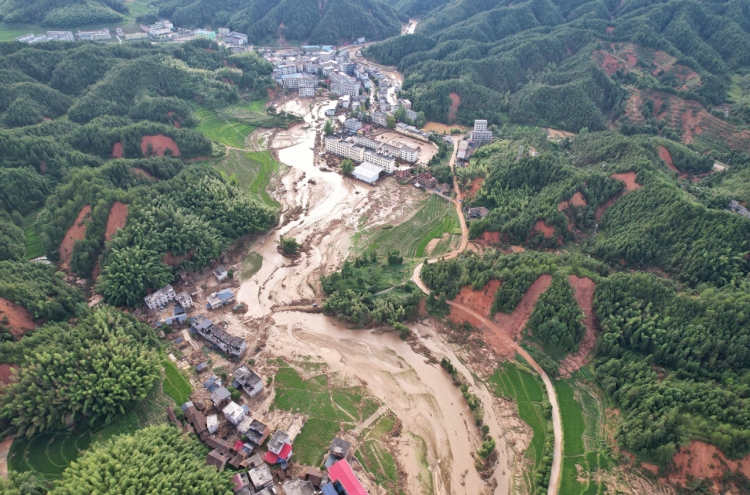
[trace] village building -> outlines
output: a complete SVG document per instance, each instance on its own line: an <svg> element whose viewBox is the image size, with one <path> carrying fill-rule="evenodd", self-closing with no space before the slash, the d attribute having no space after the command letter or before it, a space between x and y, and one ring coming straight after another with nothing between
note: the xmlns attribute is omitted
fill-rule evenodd
<svg viewBox="0 0 750 495"><path fill-rule="evenodd" d="M395 159L391 156L373 151L366 151L363 157L364 161L371 163L383 169L386 173L391 174L395 171L396 164Z"/></svg>
<svg viewBox="0 0 750 495"><path fill-rule="evenodd" d="M224 265L219 265L213 271L214 276L216 277L218 282L222 282L224 280L228 277L228 272Z"/></svg>
<svg viewBox="0 0 750 495"><path fill-rule="evenodd" d="M190 310L194 308L194 304L192 299L190 295L189 295L187 291L183 291L176 294L175 298L179 305L186 310Z"/></svg>
<svg viewBox="0 0 750 495"><path fill-rule="evenodd" d="M235 402L231 401L221 410L229 422L236 426L245 418L245 413L244 409Z"/></svg>
<svg viewBox="0 0 750 495"><path fill-rule="evenodd" d="M269 488L273 487L273 477L269 468L265 463L259 466L249 470L247 474L250 480L250 483L257 492L265 488Z"/></svg>
<svg viewBox="0 0 750 495"><path fill-rule="evenodd" d="M195 38L200 39L207 39L212 40L216 39L216 32L214 31L207 30L201 29L197 29L199 30L195 30L194 34Z"/></svg>
<svg viewBox="0 0 750 495"><path fill-rule="evenodd" d="M196 333L205 339L216 348L226 353L230 359L239 360L245 353L247 349L247 345L244 339L233 336L217 326L209 319L202 315L196 315L191 320L191 331Z"/></svg>
<svg viewBox="0 0 750 495"><path fill-rule="evenodd" d="M248 44L248 36L245 34L232 31L228 33L222 33L220 28L219 34L222 35L222 40L227 44L233 46L244 46Z"/></svg>
<svg viewBox="0 0 750 495"><path fill-rule="evenodd" d="M152 37L156 38L170 34L174 28L173 24L168 20L161 20L151 25L140 25L140 28L148 35Z"/></svg>
<svg viewBox="0 0 750 495"><path fill-rule="evenodd" d="M367 495L367 491L354 473L349 463L346 459L342 459L330 467L328 471L330 483L323 487L323 495L337 495L344 493L347 495Z"/></svg>
<svg viewBox="0 0 750 495"><path fill-rule="evenodd" d="M53 41L66 41L71 42L75 40L73 33L70 31L47 31L46 35L48 40Z"/></svg>
<svg viewBox="0 0 750 495"><path fill-rule="evenodd" d="M326 137L325 144L326 151L359 162L364 161L365 148L356 145L352 142L332 136L330 137Z"/></svg>
<svg viewBox="0 0 750 495"><path fill-rule="evenodd" d="M285 495L315 495L316 491L312 484L308 481L297 479L292 480L288 481L282 485Z"/></svg>
<svg viewBox="0 0 750 495"><path fill-rule="evenodd" d="M250 417L246 416L241 423L237 425L238 431L247 437L249 442L257 446L259 446L263 444L270 434L270 428L266 425Z"/></svg>
<svg viewBox="0 0 750 495"><path fill-rule="evenodd" d="M210 398L215 408L221 408L231 400L231 394L226 387L220 387L210 394Z"/></svg>
<svg viewBox="0 0 750 495"><path fill-rule="evenodd" d="M344 123L344 127L350 132L354 133L361 129L362 125L361 121L357 119L352 118L348 118Z"/></svg>
<svg viewBox="0 0 750 495"><path fill-rule="evenodd" d="M361 90L361 85L358 80L344 73L338 72L332 72L327 76L330 80L330 93L340 95L349 95L353 97L358 97Z"/></svg>
<svg viewBox="0 0 750 495"><path fill-rule="evenodd" d="M412 176L412 171L411 167L407 166L398 166L394 171L394 177L398 180L409 180Z"/></svg>
<svg viewBox="0 0 750 495"><path fill-rule="evenodd" d="M263 381L260 376L245 365L243 365L234 371L234 378L232 384L236 389L243 390L252 398L258 395L264 389Z"/></svg>
<svg viewBox="0 0 750 495"><path fill-rule="evenodd" d="M427 189L435 189L437 186L437 179L433 177L430 172L424 172L417 175L416 181L418 185Z"/></svg>
<svg viewBox="0 0 750 495"><path fill-rule="evenodd" d="M372 121L376 124L385 127L387 126L387 115L385 112L381 111L376 111L372 113Z"/></svg>
<svg viewBox="0 0 750 495"><path fill-rule="evenodd" d="M102 41L111 39L110 33L108 29L104 28L99 30L89 31L78 31L77 36L79 40L84 41Z"/></svg>
<svg viewBox="0 0 750 495"><path fill-rule="evenodd" d="M279 464L285 465L291 456L292 452L291 438L285 431L277 430L268 442L268 451L263 459L270 465Z"/></svg>
<svg viewBox="0 0 750 495"><path fill-rule="evenodd" d="M206 424L207 430L209 434L215 434L218 429L218 415L214 414L207 417L206 418Z"/></svg>
<svg viewBox="0 0 750 495"><path fill-rule="evenodd" d="M166 285L155 292L145 297L144 300L146 306L153 311L163 308L176 297L175 291L171 285Z"/></svg>
<svg viewBox="0 0 750 495"><path fill-rule="evenodd" d="M216 467L218 471L222 471L228 462L230 457L228 453L221 453L218 449L214 449L207 455L206 460L206 464L210 466Z"/></svg>
<svg viewBox="0 0 750 495"><path fill-rule="evenodd" d="M429 141L430 133L423 132L413 126L408 125L404 123L398 123L395 128L396 132L406 135L410 137L424 141Z"/></svg>

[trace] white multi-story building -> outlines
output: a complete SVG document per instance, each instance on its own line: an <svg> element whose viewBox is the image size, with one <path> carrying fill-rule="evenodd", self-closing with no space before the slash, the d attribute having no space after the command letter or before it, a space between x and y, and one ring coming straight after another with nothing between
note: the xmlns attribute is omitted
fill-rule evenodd
<svg viewBox="0 0 750 495"><path fill-rule="evenodd" d="M308 88L316 88L318 84L317 76L309 74L297 73L282 75L281 77L284 87L289 89Z"/></svg>
<svg viewBox="0 0 750 495"><path fill-rule="evenodd" d="M333 137L327 137L325 143L326 147L326 151L359 162L364 162L365 148L355 145L353 142Z"/></svg>
<svg viewBox="0 0 750 495"><path fill-rule="evenodd" d="M79 31L77 34L79 40L95 41L112 39L109 30L105 28L100 30L90 31Z"/></svg>
<svg viewBox="0 0 750 495"><path fill-rule="evenodd" d="M174 27L170 21L166 20L162 20L150 25L146 26L141 24L141 29L149 35L154 37L158 37L167 35L171 33Z"/></svg>
<svg viewBox="0 0 750 495"><path fill-rule="evenodd" d="M391 174L395 171L396 165L395 159L391 156L383 154L373 151L365 151L363 156L364 160L380 167L386 171L386 173Z"/></svg>
<svg viewBox="0 0 750 495"><path fill-rule="evenodd" d="M405 161L412 163L416 162L418 158L418 150L407 146L402 146L400 150L400 158Z"/></svg>
<svg viewBox="0 0 750 495"><path fill-rule="evenodd" d="M362 124L360 120L353 118L349 118L351 119L347 119L344 123L344 127L349 131L354 133L358 131L362 126Z"/></svg>
<svg viewBox="0 0 750 495"><path fill-rule="evenodd" d="M299 90L299 97L314 97L316 93L316 89L313 87L300 87Z"/></svg>
<svg viewBox="0 0 750 495"><path fill-rule="evenodd" d="M156 310L167 305L171 301L175 299L176 293L171 285L166 285L157 291L145 297L144 301L147 307L152 310Z"/></svg>
<svg viewBox="0 0 750 495"><path fill-rule="evenodd" d="M49 40L64 41L71 41L71 42L75 40L73 33L70 31L47 31L46 35Z"/></svg>
<svg viewBox="0 0 750 495"><path fill-rule="evenodd" d="M278 74L282 76L290 74L293 74L297 72L297 65L295 64L280 64L277 68Z"/></svg>
<svg viewBox="0 0 750 495"><path fill-rule="evenodd" d="M372 113L372 121L376 124L384 127L387 126L387 114L384 112L378 111L376 111Z"/></svg>
<svg viewBox="0 0 750 495"><path fill-rule="evenodd" d="M488 130L487 131L488 125L487 120L475 120L474 129L471 134L471 140L478 146L491 143L493 138L493 132Z"/></svg>
<svg viewBox="0 0 750 495"><path fill-rule="evenodd" d="M349 95L352 97L358 97L361 90L361 85L359 81L354 78L340 72L331 72L328 76L331 81L330 87L330 91L332 94L345 95Z"/></svg>
<svg viewBox="0 0 750 495"><path fill-rule="evenodd" d="M358 136L353 136L353 142L358 145L366 148L373 149L380 149L381 143L373 139L363 136L356 135Z"/></svg>
<svg viewBox="0 0 750 495"><path fill-rule="evenodd" d="M232 31L225 34L219 33L225 43L232 46L244 46L248 44L248 36L245 34Z"/></svg>

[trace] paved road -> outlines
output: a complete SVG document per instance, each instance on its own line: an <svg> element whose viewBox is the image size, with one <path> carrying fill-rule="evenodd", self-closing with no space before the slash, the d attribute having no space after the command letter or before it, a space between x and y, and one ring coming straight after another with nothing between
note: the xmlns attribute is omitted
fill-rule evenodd
<svg viewBox="0 0 750 495"><path fill-rule="evenodd" d="M562 446L563 441L562 424L556 393L552 382L546 373L541 367L527 352L515 342L508 338L510 348L514 348L536 371L541 377L545 386L552 408L553 429L554 433L553 461L550 476L550 481L548 489L548 495L557 495L559 487L562 458ZM457 250L440 257L440 259L449 259L457 257L465 250L468 244L468 230L462 208L463 195L456 180L454 166L459 143L454 142L454 150L450 162L451 169L454 173L454 185L456 193L456 209L461 224L462 236L461 244ZM499 336L502 337L506 335L500 327L489 319L479 314L467 307L448 300L448 304L464 311L479 319L484 324ZM424 262L415 267L411 280L428 296L430 291L421 278L421 270ZM438 258L427 259L428 263L438 262Z"/></svg>

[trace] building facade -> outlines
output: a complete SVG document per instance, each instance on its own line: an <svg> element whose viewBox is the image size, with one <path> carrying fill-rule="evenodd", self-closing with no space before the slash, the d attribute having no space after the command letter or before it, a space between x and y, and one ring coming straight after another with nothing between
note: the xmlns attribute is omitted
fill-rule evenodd
<svg viewBox="0 0 750 495"><path fill-rule="evenodd" d="M393 157L373 151L366 151L364 154L364 161L369 162L383 169L386 173L391 174L395 171L396 165L395 159Z"/></svg>
<svg viewBox="0 0 750 495"><path fill-rule="evenodd" d="M331 72L328 76L331 82L330 85L330 92L341 96L346 95L353 97L358 97L361 90L361 86L360 82L352 77L340 72Z"/></svg>

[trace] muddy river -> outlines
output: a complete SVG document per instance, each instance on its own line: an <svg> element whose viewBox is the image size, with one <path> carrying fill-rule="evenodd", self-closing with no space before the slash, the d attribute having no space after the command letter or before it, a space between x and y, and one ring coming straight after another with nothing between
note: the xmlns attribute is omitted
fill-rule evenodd
<svg viewBox="0 0 750 495"><path fill-rule="evenodd" d="M485 405L485 420L497 442L500 459L489 485L497 485L493 491L477 472L472 455L480 446L481 439L470 412L459 391L439 365L431 364L394 334L371 330L349 330L344 323L323 315L273 309L314 300L320 274L338 269L350 251L352 235L364 226L404 220L414 213L419 202L410 188L399 188L389 179L374 187L355 182L327 169L314 150L316 136L325 121L323 113L324 101L299 103L295 99L282 108L305 116L305 124L277 133L268 147L277 150L280 161L291 168L275 185L274 195L288 216L297 207L300 215L269 233L250 247L264 258L261 269L241 285L237 298L249 306L248 317L259 318L271 315L273 322L266 345L278 356L312 356L327 362L331 370L366 383L370 392L388 406L404 424L394 453L409 477L405 492L415 495L424 493L474 495L483 493L506 494L511 490L515 457L507 441L507 425L498 402L480 382L475 384L471 371L462 365L451 349L429 323L411 325L423 344L439 359L446 355L453 361ZM303 252L297 261L282 257L277 248L280 236L292 236L303 245ZM423 441L426 448L426 467L419 447ZM431 477L433 490L429 490L425 477Z"/></svg>

